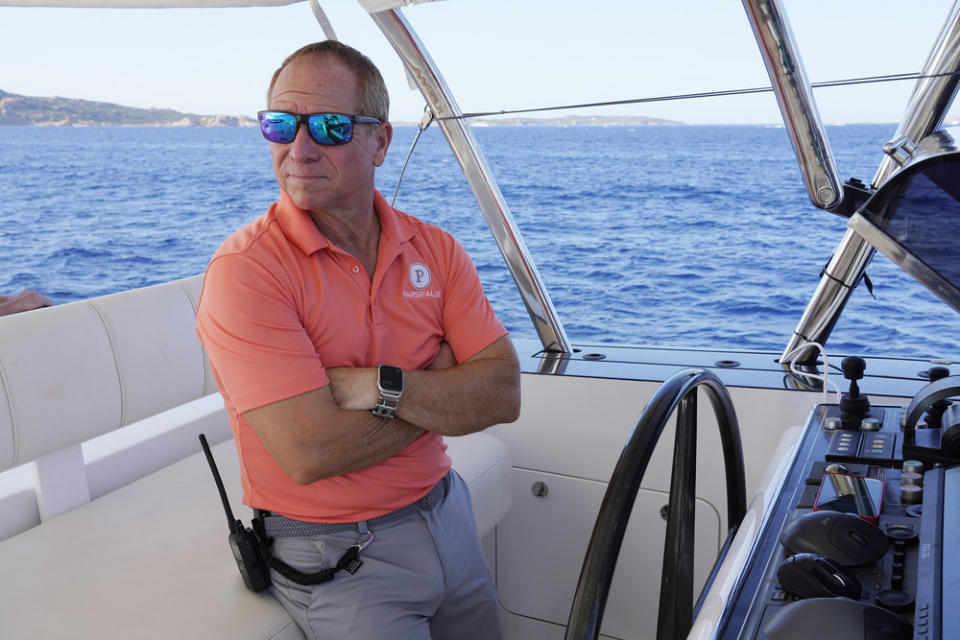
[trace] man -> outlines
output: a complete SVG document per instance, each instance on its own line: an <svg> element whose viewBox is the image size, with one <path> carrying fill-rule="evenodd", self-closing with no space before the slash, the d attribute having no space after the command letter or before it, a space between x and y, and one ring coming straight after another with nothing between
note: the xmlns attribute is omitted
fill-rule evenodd
<svg viewBox="0 0 960 640"><path fill-rule="evenodd" d="M281 197L265 215L234 234L216 252L206 274L197 323L236 436L246 505L270 512L264 520L274 556L305 574L333 567L353 544L364 545L356 572L339 571L332 580L311 587L272 572L275 593L309 638L487 639L500 637L495 591L482 556L465 484L450 468L441 436L466 434L516 419L519 411L519 365L511 342L482 292L477 272L462 248L448 234L391 208L374 187L374 170L382 164L392 137L386 90L377 68L361 53L333 40L304 47L290 56L275 73L268 92L268 111L260 113L261 131L268 140Z"/></svg>

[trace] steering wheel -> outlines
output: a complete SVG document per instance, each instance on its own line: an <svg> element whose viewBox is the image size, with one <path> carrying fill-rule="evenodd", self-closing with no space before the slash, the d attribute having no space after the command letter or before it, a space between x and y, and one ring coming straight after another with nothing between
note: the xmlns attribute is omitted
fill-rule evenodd
<svg viewBox="0 0 960 640"><path fill-rule="evenodd" d="M710 399L719 427L724 458L727 498L727 521L732 536L746 513L746 493L743 455L738 423L729 393L716 375L706 370L686 369L675 374L665 381L646 405L616 465L606 491L590 540L577 587L564 640L598 639L604 608L626 528L639 487L656 445L672 413L679 407L672 465L668 515L661 580L657 640L685 638L692 626L693 607L694 516L696 468L697 389L702 386Z"/></svg>

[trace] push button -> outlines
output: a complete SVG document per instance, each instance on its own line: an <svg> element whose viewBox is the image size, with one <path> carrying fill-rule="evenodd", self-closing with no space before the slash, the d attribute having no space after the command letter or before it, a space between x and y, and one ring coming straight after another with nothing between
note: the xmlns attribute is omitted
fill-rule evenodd
<svg viewBox="0 0 960 640"><path fill-rule="evenodd" d="M843 431L836 431L831 435L827 451L825 456L827 460L855 460L860 446L861 437L859 432Z"/></svg>
<svg viewBox="0 0 960 640"><path fill-rule="evenodd" d="M859 459L872 460L888 460L892 459L895 441L895 434L871 432L864 435L863 440L859 454Z"/></svg>

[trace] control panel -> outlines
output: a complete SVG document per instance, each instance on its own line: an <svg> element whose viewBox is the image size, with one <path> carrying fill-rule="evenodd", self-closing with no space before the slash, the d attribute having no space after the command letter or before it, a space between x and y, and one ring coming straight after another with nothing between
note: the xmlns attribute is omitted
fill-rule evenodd
<svg viewBox="0 0 960 640"><path fill-rule="evenodd" d="M866 640L934 640L960 638L960 598L953 595L960 584L960 461L947 434L956 422L960 426L960 407L946 398L960 395L960 376L937 376L907 408L871 406L856 384L863 375L862 359L848 357L842 367L851 387L838 404L816 406L811 414L796 455L728 609L718 637L766 640L798 640L802 638L862 638Z"/></svg>

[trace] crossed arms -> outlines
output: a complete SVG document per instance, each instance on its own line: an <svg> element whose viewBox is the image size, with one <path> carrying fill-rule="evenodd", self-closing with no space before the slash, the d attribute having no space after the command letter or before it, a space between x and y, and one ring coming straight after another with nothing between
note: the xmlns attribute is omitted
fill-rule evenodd
<svg viewBox="0 0 960 640"><path fill-rule="evenodd" d="M375 417L370 411L379 397L376 368L332 368L326 370L330 385L248 411L242 415L278 465L298 484L304 485L326 478L366 468L391 457L427 431L445 435L463 435L484 429L494 424L515 421L520 413L519 360L508 336L504 336L459 365L446 343L428 370L404 370L404 393L392 420Z"/></svg>

